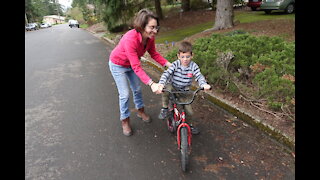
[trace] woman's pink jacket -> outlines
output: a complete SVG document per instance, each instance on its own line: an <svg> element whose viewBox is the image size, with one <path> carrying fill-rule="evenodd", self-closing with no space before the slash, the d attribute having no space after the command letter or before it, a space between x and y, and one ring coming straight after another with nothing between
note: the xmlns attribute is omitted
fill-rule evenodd
<svg viewBox="0 0 320 180"><path fill-rule="evenodd" d="M135 73L141 80L143 83L148 84L151 80L151 79L145 72L141 66L140 57L143 56L146 51L150 54L153 59L163 66L167 63L167 60L164 58L156 51L155 46L155 40L154 38L148 39L147 44L145 49L142 42L142 37L141 33L140 33L134 29L131 29L133 30L129 30L126 34L125 33L118 44L112 51L110 55L110 60L115 64L120 65L124 67L131 67Z"/></svg>

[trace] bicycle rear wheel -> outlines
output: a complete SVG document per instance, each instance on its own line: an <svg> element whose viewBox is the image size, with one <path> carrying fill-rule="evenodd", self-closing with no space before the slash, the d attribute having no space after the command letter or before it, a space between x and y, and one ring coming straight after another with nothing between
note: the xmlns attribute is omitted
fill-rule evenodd
<svg viewBox="0 0 320 180"><path fill-rule="evenodd" d="M169 132L174 133L176 130L176 126L173 115L173 112L172 111L168 113L167 120L167 125Z"/></svg>
<svg viewBox="0 0 320 180"><path fill-rule="evenodd" d="M181 167L183 171L186 171L188 167L188 151L189 153L188 148L189 148L188 145L188 134L187 129L186 127L182 127L180 131L181 145L180 149L181 151Z"/></svg>

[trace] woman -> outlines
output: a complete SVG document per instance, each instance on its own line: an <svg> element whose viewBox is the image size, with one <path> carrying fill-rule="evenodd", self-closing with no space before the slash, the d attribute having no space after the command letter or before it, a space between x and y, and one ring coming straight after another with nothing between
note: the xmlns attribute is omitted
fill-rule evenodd
<svg viewBox="0 0 320 180"><path fill-rule="evenodd" d="M134 21L134 29L130 30L125 34L123 36L117 45L110 54L109 67L117 87L119 95L120 117L121 123L122 121L123 134L127 136L132 135L132 130L130 126L129 96L130 89L129 91L128 81L133 94L133 101L137 110L137 116L141 118L145 122L151 122L150 116L145 113L140 83L140 79L145 84L150 86L153 92L156 92L158 88L158 84L152 81L152 80L145 72L141 66L140 58L147 51L155 61L157 61L160 65L168 67L172 65L158 53L155 48L155 36L159 30L159 21L157 16L147 9L142 9L137 14Z"/></svg>

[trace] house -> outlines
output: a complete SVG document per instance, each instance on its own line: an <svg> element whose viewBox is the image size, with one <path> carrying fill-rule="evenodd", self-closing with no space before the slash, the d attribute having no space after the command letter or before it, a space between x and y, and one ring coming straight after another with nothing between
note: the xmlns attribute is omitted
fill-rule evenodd
<svg viewBox="0 0 320 180"><path fill-rule="evenodd" d="M65 17L61 16L54 15L50 15L48 16L44 16L43 18L43 22L46 22L52 24L58 24L65 23Z"/></svg>

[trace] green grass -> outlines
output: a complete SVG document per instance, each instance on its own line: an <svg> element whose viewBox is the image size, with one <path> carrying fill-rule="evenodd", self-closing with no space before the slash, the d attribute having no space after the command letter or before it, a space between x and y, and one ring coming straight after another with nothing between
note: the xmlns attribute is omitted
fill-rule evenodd
<svg viewBox="0 0 320 180"><path fill-rule="evenodd" d="M174 42L179 41L187 37L203 31L207 29L212 28L214 24L214 20L213 20L206 23L196 25L173 30L164 32L160 32L156 39L156 43L165 43L165 41L171 42L174 41ZM259 21L267 20L284 19L295 19L295 14L287 14L280 12L276 11L270 14L266 14L262 11L234 11L235 13L235 21L238 20L242 23L249 23Z"/></svg>
<svg viewBox="0 0 320 180"><path fill-rule="evenodd" d="M80 28L85 28L83 29L88 28L88 24L80 24Z"/></svg>
<svg viewBox="0 0 320 180"><path fill-rule="evenodd" d="M193 26L186 27L179 29L175 29L170 31L162 32L158 35L156 39L156 43L165 43L165 41L171 42L174 41L174 42L179 41L187 37L192 35L203 31L212 27L213 27L213 20L212 22L208 22L206 23L200 24Z"/></svg>
<svg viewBox="0 0 320 180"><path fill-rule="evenodd" d="M235 11L235 21L239 19L240 23L247 23L259 21L266 20L284 19L295 19L295 14L287 14L280 12L274 11L270 14L266 14L262 11L244 11L246 12L240 11Z"/></svg>
<svg viewBox="0 0 320 180"><path fill-rule="evenodd" d="M161 6L163 15L166 15L171 12L174 11L178 12L181 8L181 7L180 3L179 5L173 5Z"/></svg>
<svg viewBox="0 0 320 180"><path fill-rule="evenodd" d="M214 19L213 18L211 22L210 19L208 22L191 26L185 27L179 29L175 29L167 31L161 31L157 37L156 39L156 43L165 43L166 41L170 43L180 41L187 37L188 37L201 32L205 30L213 27L214 23ZM273 11L271 14L266 14L262 11L234 11L235 15L234 21L240 20L240 23L249 23L253 22L266 20L283 19L295 19L295 14L286 14L282 12ZM180 5L175 5L177 6L169 6L163 7L163 10L164 14L173 13L171 12L177 11L178 8L179 10ZM108 37L112 39L118 34L109 33L110 34L105 34L105 37ZM87 28L88 24L81 24L80 27L83 28Z"/></svg>

